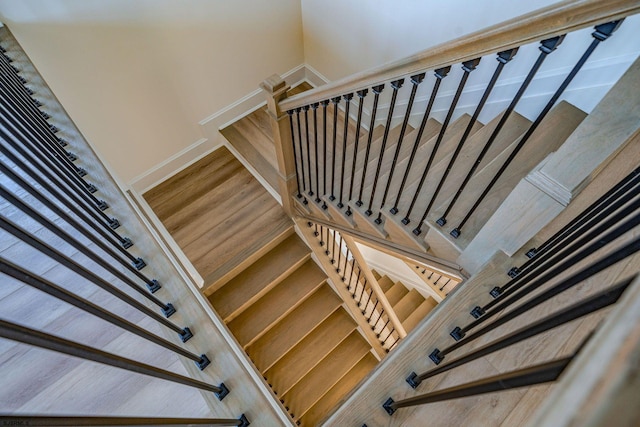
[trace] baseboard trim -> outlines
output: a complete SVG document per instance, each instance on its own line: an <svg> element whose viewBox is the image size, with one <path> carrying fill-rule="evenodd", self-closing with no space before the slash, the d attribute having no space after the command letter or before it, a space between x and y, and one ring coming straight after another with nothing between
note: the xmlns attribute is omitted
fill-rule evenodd
<svg viewBox="0 0 640 427"><path fill-rule="evenodd" d="M150 189L191 165L221 146L225 145L226 141L218 131L267 104L261 89L257 89L199 122L204 137L167 159L134 178L127 184L139 194L143 194ZM324 85L329 81L316 70L306 64L301 64L283 74L283 77L292 87L306 81L313 86Z"/></svg>
<svg viewBox="0 0 640 427"><path fill-rule="evenodd" d="M202 138L189 146L130 181L129 186L135 190L138 194L142 194L199 160L221 146L219 144L213 145L210 140L206 138Z"/></svg>

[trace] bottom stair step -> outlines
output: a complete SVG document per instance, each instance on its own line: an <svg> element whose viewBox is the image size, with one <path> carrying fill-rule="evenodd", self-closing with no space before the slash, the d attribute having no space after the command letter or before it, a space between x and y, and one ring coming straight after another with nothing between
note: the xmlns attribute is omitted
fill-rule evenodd
<svg viewBox="0 0 640 427"><path fill-rule="evenodd" d="M293 414L298 418L302 416L333 386L357 364L370 350L370 346L358 331L354 331L346 338L292 388L282 398Z"/></svg>
<svg viewBox="0 0 640 427"><path fill-rule="evenodd" d="M299 419L301 426L310 427L319 425L322 420L329 415L329 411L335 407L360 381L374 369L378 362L375 357L369 351L357 364L312 407Z"/></svg>

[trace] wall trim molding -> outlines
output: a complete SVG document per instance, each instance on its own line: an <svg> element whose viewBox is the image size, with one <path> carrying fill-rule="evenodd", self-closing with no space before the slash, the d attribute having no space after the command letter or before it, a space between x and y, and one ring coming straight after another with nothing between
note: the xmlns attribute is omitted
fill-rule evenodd
<svg viewBox="0 0 640 427"><path fill-rule="evenodd" d="M204 137L134 178L128 183L129 187L135 190L137 194L142 194L201 159L223 145L229 145L222 136L219 130L262 107L266 104L262 89L259 88L198 122L200 128ZM295 86L305 81L314 86L326 84L329 80L308 64L303 63L284 73L283 77L290 85Z"/></svg>

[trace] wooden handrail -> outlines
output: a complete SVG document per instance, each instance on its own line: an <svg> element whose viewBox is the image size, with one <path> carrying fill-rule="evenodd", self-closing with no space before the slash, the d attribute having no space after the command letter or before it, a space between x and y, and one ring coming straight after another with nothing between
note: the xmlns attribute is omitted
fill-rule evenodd
<svg viewBox="0 0 640 427"><path fill-rule="evenodd" d="M640 0L567 0L526 14L428 49L403 59L395 61L358 73L284 100L279 104L280 110L285 111L361 89L402 76L409 75L426 70L432 70L459 63L479 57L577 30L597 24L622 18L640 12Z"/></svg>

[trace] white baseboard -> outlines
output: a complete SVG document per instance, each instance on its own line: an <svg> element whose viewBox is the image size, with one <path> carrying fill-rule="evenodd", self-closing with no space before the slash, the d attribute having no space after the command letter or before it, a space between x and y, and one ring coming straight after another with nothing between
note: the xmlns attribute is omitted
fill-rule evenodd
<svg viewBox="0 0 640 427"><path fill-rule="evenodd" d="M128 183L129 187L135 190L137 194L142 194L172 176L199 160L226 143L219 130L247 115L266 104L261 88L256 90L199 122L204 137L167 159L134 178ZM314 86L318 86L327 83L327 79L314 69L306 64L302 64L284 73L282 77L293 87L305 81Z"/></svg>
<svg viewBox="0 0 640 427"><path fill-rule="evenodd" d="M138 194L143 194L150 189L199 160L217 148L217 145L213 145L210 140L206 138L202 138L189 146L130 181L129 186L135 190Z"/></svg>

